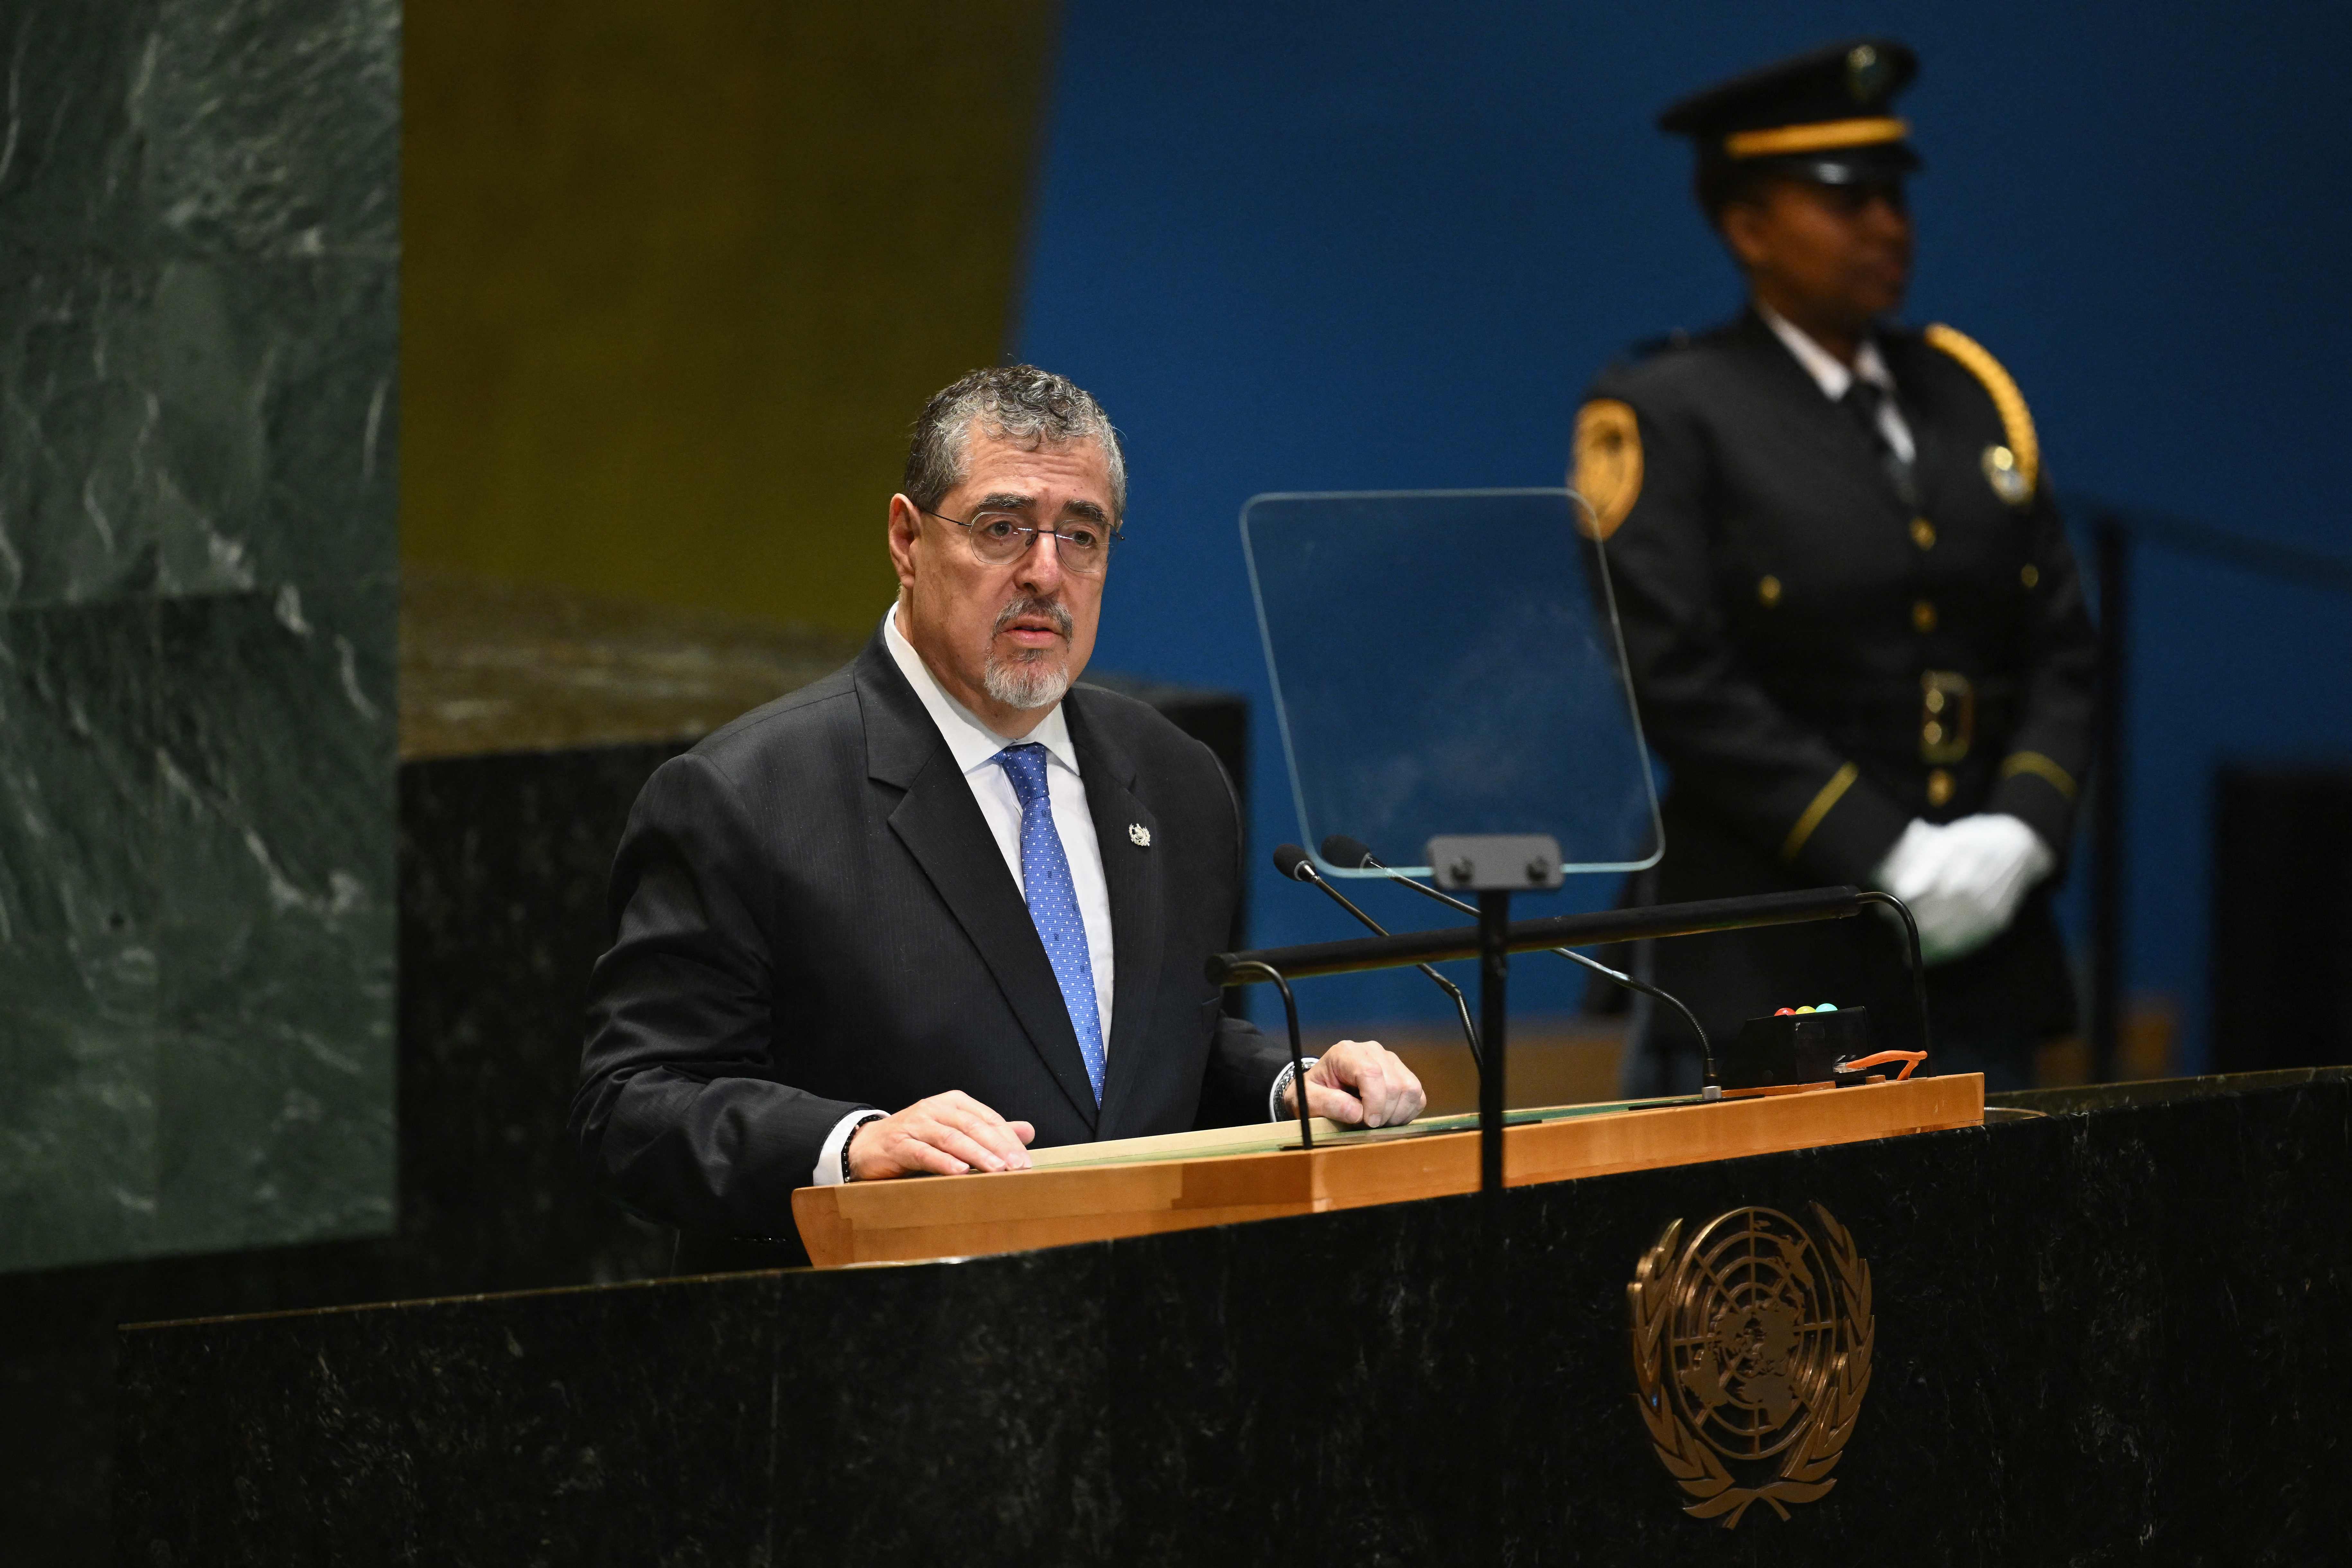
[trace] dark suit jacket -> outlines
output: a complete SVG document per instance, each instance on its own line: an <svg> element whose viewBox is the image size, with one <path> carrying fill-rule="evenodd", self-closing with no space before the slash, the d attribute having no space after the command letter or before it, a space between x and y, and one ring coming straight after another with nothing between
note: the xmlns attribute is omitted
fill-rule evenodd
<svg viewBox="0 0 2352 1568"><path fill-rule="evenodd" d="M2012 499L1994 488L1987 451L2013 438L1990 387L1968 366L1919 332L1894 329L1878 338L1917 447L1916 507L1900 495L1859 420L1832 402L1752 310L1730 325L1604 373L1590 395L1627 404L1637 416L1643 475L1637 497L1607 542L1624 639L1646 734L1672 768L1664 857L1650 895L1672 901L1864 880L1915 816L1938 823L1979 811L2019 816L2063 857L2091 750L2097 651L2076 568L2045 479ZM1719 1044L1742 1020L1781 1005L1864 999L1907 1019L1905 988L1874 922L1853 921L1676 940L1656 947L1657 981L1697 1009ZM2072 988L2044 889L2031 898L2011 930L1973 956L1931 971L1932 1007L1944 1037L2030 1041L2072 1026ZM1965 675L1980 696L1964 756L1927 747L1922 681L1927 670ZM1866 982L1856 952L1879 959Z"/></svg>
<svg viewBox="0 0 2352 1568"><path fill-rule="evenodd" d="M740 718L657 771L637 800L617 856L611 897L617 940L593 972L588 1036L570 1124L606 1189L633 1209L698 1234L792 1237L791 1191L808 1183L822 1142L844 1115L863 1105L895 1110L929 1095L961 1089L1010 1119L1034 1121L1039 1147L1265 1119L1266 1092L1287 1053L1222 1010L1202 963L1226 943L1242 886L1239 807L1215 756L1142 703L1095 688L1075 687L1064 705L1102 854L1117 955L1104 1100L1098 1113L1062 994L1016 885L950 750L877 635L850 668Z"/></svg>

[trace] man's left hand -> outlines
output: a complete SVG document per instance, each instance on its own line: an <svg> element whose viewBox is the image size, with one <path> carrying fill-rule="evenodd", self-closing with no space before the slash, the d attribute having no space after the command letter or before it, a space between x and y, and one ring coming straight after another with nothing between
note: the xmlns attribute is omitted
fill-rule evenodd
<svg viewBox="0 0 2352 1568"><path fill-rule="evenodd" d="M1420 1080L1398 1056L1376 1042L1341 1041L1328 1048L1307 1072L1308 1112L1343 1125L1372 1127L1396 1126L1413 1121L1425 1108L1426 1097ZM1296 1085L1285 1089L1285 1111L1297 1115Z"/></svg>

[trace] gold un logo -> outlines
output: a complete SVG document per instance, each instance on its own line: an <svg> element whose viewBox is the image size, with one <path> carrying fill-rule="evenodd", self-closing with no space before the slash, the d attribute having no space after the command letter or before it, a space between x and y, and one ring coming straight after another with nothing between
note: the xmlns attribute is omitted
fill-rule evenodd
<svg viewBox="0 0 2352 1568"><path fill-rule="evenodd" d="M1789 1504L1814 1501L1836 1485L1831 1474L1851 1436L1869 1384L1874 1330L1869 1270L1844 1228L1818 1203L1811 1205L1821 1239L1788 1215L1760 1206L1734 1210L1713 1220L1684 1244L1678 1218L1640 1260L1628 1290L1637 1401L1647 1435L1663 1466L1692 1500L1684 1511L1733 1528L1759 1499L1786 1521Z"/></svg>

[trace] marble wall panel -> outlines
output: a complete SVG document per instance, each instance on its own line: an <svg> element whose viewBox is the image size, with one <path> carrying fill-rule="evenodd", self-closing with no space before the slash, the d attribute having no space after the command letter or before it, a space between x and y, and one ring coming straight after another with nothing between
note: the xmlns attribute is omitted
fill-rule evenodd
<svg viewBox="0 0 2352 1568"><path fill-rule="evenodd" d="M200 5L143 0L22 0L0 12L0 43L15 89L0 104L0 250L118 260L170 254L299 257L352 252L391 259L398 254L401 0L211 0Z"/></svg>
<svg viewBox="0 0 2352 1568"><path fill-rule="evenodd" d="M31 258L0 291L0 602L82 601L129 594L193 594L387 577L396 569L397 291L395 270L380 259L333 258L251 263L197 258L140 265L82 266L68 258Z"/></svg>
<svg viewBox="0 0 2352 1568"><path fill-rule="evenodd" d="M160 0L21 0L0 12L0 53L14 88L0 104L0 252L121 258L137 248L143 138L132 132L133 92L154 26Z"/></svg>
<svg viewBox="0 0 2352 1568"><path fill-rule="evenodd" d="M400 130L400 0L210 0L159 6L132 89L131 132L146 142L142 211L179 246L215 255L303 257L353 250L391 258L398 246L398 184L385 175L397 167Z"/></svg>
<svg viewBox="0 0 2352 1568"><path fill-rule="evenodd" d="M12 609L0 618L0 1263L42 1268L119 1256L381 1234L392 1226L394 921L392 659L369 629L391 613L394 588L381 582L332 589L143 599Z"/></svg>
<svg viewBox="0 0 2352 1568"><path fill-rule="evenodd" d="M394 831L400 15L398 0L32 0L0 10L0 1269L389 1233L393 1226Z"/></svg>
<svg viewBox="0 0 2352 1568"><path fill-rule="evenodd" d="M159 1031L157 1066L158 1233L175 1251L384 1233L391 1228L394 1170L394 811L391 658L365 632L392 612L393 588L378 584L164 601L159 615Z"/></svg>
<svg viewBox="0 0 2352 1568"><path fill-rule="evenodd" d="M0 1261L23 1265L118 1255L144 1242L154 1216L154 1047L159 986L152 727L155 618L152 601L0 611Z"/></svg>

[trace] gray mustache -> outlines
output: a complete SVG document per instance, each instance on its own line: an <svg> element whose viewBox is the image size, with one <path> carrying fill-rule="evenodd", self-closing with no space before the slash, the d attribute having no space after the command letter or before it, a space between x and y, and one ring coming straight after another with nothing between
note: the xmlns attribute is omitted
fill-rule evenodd
<svg viewBox="0 0 2352 1568"><path fill-rule="evenodd" d="M995 617L993 631L1000 634L1016 619L1027 616L1040 616L1051 619L1057 634L1066 640L1073 635L1074 622L1067 610L1055 601L1024 597L1007 604Z"/></svg>

